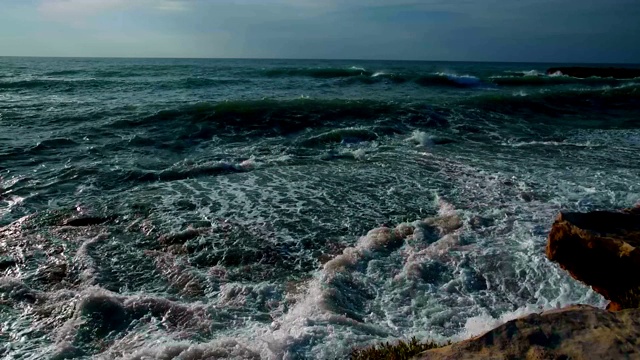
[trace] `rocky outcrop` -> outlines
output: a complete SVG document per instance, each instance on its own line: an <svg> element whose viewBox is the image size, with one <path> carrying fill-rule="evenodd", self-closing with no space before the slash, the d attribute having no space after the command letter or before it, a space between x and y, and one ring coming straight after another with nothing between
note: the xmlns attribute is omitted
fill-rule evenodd
<svg viewBox="0 0 640 360"><path fill-rule="evenodd" d="M640 248L640 209L634 209L621 212L609 212L599 211L582 214L578 213L562 213L555 222L550 233L546 251L548 258L557 263L571 274L574 278L587 284L611 302L609 309L614 310L629 308L638 308L640 303Z"/></svg>
<svg viewBox="0 0 640 360"><path fill-rule="evenodd" d="M561 73L561 74L577 78L582 78L599 77L604 78L627 79L631 79L640 77L640 68L616 68L610 67L606 68L602 67L555 67L547 69L547 74L552 74Z"/></svg>
<svg viewBox="0 0 640 360"><path fill-rule="evenodd" d="M504 360L510 359L537 360L624 359L640 359L640 309L635 309L613 312L583 305L531 315L506 323L478 337L423 353L416 359L429 360Z"/></svg>

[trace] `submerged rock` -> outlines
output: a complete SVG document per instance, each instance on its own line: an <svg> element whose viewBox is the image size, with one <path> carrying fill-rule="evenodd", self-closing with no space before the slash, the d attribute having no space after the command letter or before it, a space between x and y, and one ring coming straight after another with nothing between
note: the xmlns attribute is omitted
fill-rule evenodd
<svg viewBox="0 0 640 360"><path fill-rule="evenodd" d="M636 210L629 210L625 212L611 212L599 211L587 213L562 213L555 222L550 233L546 251L547 257L569 272L574 278L587 284L611 302L609 306L610 310L617 310L629 308L638 308L640 304L640 279L637 275L640 271L640 216Z"/></svg>
<svg viewBox="0 0 640 360"><path fill-rule="evenodd" d="M640 357L640 309L633 309L617 312L610 312L589 306L582 305L530 315L506 323L480 336L448 346L422 353L416 359L429 360L468 360L524 359L528 360L565 359L628 359Z"/></svg>
<svg viewBox="0 0 640 360"><path fill-rule="evenodd" d="M629 79L640 77L640 68L618 68L610 67L606 68L602 67L557 67L547 69L547 74L555 74L559 72L561 74L577 78L601 77L602 78Z"/></svg>
<svg viewBox="0 0 640 360"><path fill-rule="evenodd" d="M109 222L114 221L118 217L115 215L111 215L113 216L103 217L94 216L76 217L67 220L62 224L66 226L79 227L84 227L88 226L99 225Z"/></svg>
<svg viewBox="0 0 640 360"><path fill-rule="evenodd" d="M13 257L0 255L0 271L2 271L6 269L16 265L17 262L16 261Z"/></svg>

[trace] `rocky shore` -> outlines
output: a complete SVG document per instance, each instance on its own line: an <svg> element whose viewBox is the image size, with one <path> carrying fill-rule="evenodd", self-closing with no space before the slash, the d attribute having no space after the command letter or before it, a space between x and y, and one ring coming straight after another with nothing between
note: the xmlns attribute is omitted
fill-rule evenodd
<svg viewBox="0 0 640 360"><path fill-rule="evenodd" d="M570 273L576 280L584 282L610 301L606 310L584 305L576 305L561 309L526 316L506 323L480 336L455 344L424 352L416 358L425 360L502 359L551 360L604 359L640 359L640 238L640 207L617 212L561 213L554 223L549 235L546 252L548 258Z"/></svg>

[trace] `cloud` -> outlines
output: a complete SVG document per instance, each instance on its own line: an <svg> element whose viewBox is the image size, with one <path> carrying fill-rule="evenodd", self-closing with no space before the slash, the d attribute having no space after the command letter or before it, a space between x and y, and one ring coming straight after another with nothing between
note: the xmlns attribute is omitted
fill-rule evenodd
<svg viewBox="0 0 640 360"><path fill-rule="evenodd" d="M637 61L640 51L637 46L640 23L635 21L640 15L640 2L636 0L301 0L31 0L15 1L0 0L10 4L0 10L0 34L12 33L21 36L33 29L39 29L48 34L61 34L51 41L59 47L79 43L83 39L96 39L68 51L70 55L99 55L200 56L336 58L377 58L528 61L532 60L557 61ZM138 46L132 49L128 44L134 40ZM13 48L2 43L0 38L0 48ZM153 39L167 39L164 44ZM35 9L39 16L32 16Z"/></svg>
<svg viewBox="0 0 640 360"><path fill-rule="evenodd" d="M189 5L187 0L42 0L38 7L38 11L45 16L49 18L60 18L65 19L79 17L89 17L99 15L106 12L122 11L135 8L143 8L170 11L180 11L187 10Z"/></svg>

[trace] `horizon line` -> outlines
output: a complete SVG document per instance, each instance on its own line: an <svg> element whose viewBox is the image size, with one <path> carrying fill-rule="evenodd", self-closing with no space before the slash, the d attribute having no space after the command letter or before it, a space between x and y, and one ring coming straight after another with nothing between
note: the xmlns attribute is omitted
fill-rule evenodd
<svg viewBox="0 0 640 360"><path fill-rule="evenodd" d="M0 55L0 58L14 58L67 59L137 59L144 60L148 59L169 60L273 60L300 61L364 61L373 62L377 61L386 62L434 62L465 63L498 63L531 64L589 64L612 65L640 65L640 62L603 62L581 61L523 61L491 60L435 60L413 59L379 59L335 58L305 58L251 57L176 57L154 56L143 57L133 56L58 56L36 55Z"/></svg>

